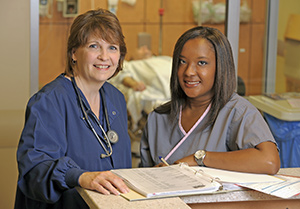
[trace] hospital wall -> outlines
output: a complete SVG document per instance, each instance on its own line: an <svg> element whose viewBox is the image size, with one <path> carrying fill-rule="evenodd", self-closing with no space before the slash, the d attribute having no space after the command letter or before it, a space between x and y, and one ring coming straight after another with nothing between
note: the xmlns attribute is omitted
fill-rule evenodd
<svg viewBox="0 0 300 209"><path fill-rule="evenodd" d="M246 0L252 12L250 22L240 24L240 34L238 72L239 76L245 81L247 95L262 94L263 70L263 59L265 28L265 14L266 8L265 1L257 0ZM59 74L64 71L65 61L66 42L69 28L73 18L64 18L61 12L57 12L54 8L53 16L51 18L45 17L40 17L40 44L39 83L40 87L52 80ZM159 9L161 6L161 0L137 0L135 5L132 6L122 1L119 1L116 13L122 25L123 30L128 49L127 60L131 59L133 54L138 47L138 32L146 32L150 34L152 38L152 43L151 47L154 54L159 55L160 20ZM164 15L162 17L162 55L167 55L172 56L173 49L176 41L182 33L198 24L194 20L192 6L193 0L163 0ZM97 8L108 8L107 1L101 0L80 0L80 14L90 9ZM217 28L224 32L224 23L220 24L203 24ZM214 0L213 3L224 2L226 0ZM53 7L56 8L56 0Z"/></svg>
<svg viewBox="0 0 300 209"><path fill-rule="evenodd" d="M279 1L279 8L278 29L278 44L276 70L276 87L275 92L278 93L282 93L288 91L289 87L288 86L289 84L291 89L292 85L291 84L287 82L285 74L286 68L286 43L286 33L289 21L290 18L292 14L295 14L300 15L300 1L288 0L284 0L286 1ZM296 80L297 83L298 89L300 85L299 80ZM294 59L298 59L297 55L295 53ZM295 91L294 89L291 91Z"/></svg>
<svg viewBox="0 0 300 209"><path fill-rule="evenodd" d="M17 181L17 174L16 151L17 145L24 122L24 111L26 103L30 95L29 85L30 67L30 6L29 1L11 0L1 0L0 13L0 26L1 30L0 37L0 68L1 72L0 81L0 94L1 96L0 111L0 182L1 187L0 194L0 208L6 209L13 208Z"/></svg>

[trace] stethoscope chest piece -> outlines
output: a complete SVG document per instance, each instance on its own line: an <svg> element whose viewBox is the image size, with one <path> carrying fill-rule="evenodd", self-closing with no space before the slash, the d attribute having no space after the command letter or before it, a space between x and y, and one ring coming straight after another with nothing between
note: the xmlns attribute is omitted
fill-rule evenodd
<svg viewBox="0 0 300 209"><path fill-rule="evenodd" d="M118 134L113 130L108 130L106 134L107 134L108 140L113 144L117 143L119 139Z"/></svg>

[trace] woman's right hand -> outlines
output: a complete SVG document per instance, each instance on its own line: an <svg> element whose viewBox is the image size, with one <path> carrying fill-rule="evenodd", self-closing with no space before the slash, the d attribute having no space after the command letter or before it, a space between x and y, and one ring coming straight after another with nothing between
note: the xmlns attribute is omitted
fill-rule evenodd
<svg viewBox="0 0 300 209"><path fill-rule="evenodd" d="M158 164L153 167L161 167L168 166L164 163L162 162Z"/></svg>
<svg viewBox="0 0 300 209"><path fill-rule="evenodd" d="M107 195L111 193L117 195L121 193L128 193L129 189L126 185L121 178L114 174L110 171L104 171L102 172L86 172L82 174L79 178L79 183L81 187L86 189L95 190L103 194Z"/></svg>

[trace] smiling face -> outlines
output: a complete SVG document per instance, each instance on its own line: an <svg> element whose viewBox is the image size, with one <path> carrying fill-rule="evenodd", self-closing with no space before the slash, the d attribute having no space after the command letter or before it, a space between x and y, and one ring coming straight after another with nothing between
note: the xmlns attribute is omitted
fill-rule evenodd
<svg viewBox="0 0 300 209"><path fill-rule="evenodd" d="M212 88L214 84L214 81L216 69L216 60L215 53L214 49L212 45L208 40L201 38L195 38L187 41L184 45L180 54L180 62L178 68L178 77L179 83L182 89L185 93L189 99L196 99L199 101L203 101L210 100L213 96L213 92Z"/></svg>
<svg viewBox="0 0 300 209"><path fill-rule="evenodd" d="M119 61L120 57L120 52L119 45L105 42L103 39L98 38L95 36L91 36L85 45L81 46L73 51L72 59L76 61L74 68L75 76L79 78L82 84L87 86L92 85L98 85L102 86L106 80L108 80L115 72L118 66Z"/></svg>

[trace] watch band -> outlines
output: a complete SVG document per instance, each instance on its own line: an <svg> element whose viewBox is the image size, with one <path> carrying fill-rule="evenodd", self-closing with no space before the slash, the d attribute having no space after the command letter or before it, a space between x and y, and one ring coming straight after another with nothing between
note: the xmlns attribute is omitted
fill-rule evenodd
<svg viewBox="0 0 300 209"><path fill-rule="evenodd" d="M199 150L195 152L194 156L195 160L199 166L205 166L204 162L203 162L206 155L206 151L204 150Z"/></svg>

